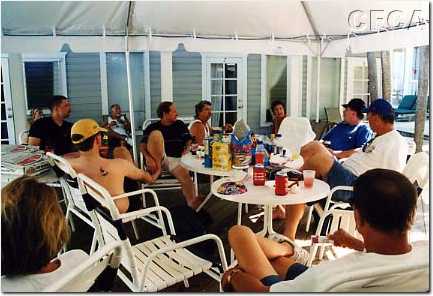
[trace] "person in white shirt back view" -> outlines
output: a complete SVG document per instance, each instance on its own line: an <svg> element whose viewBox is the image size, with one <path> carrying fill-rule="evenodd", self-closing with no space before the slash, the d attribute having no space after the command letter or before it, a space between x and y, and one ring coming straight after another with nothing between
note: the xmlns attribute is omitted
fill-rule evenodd
<svg viewBox="0 0 433 296"><path fill-rule="evenodd" d="M341 229L328 236L338 246L350 248L357 251L333 261L324 262L309 268L295 260L293 248L288 242L279 243L254 234L247 226L235 225L229 231L228 239L238 261L238 266L226 271L222 280L223 291L252 292L311 292L342 291L348 292L361 291L366 288L370 291L395 292L426 292L429 288L429 246L428 241L409 242L409 231L414 221L417 201L417 193L414 185L402 174L393 170L374 169L366 172L357 178L353 185L353 195L350 202L354 210L355 223L362 240L356 238ZM386 268L399 271L406 267L408 272L380 273L375 278L361 279L356 275L374 272ZM354 279L335 286L336 280L344 275Z"/></svg>
<svg viewBox="0 0 433 296"><path fill-rule="evenodd" d="M372 102L367 111L367 116L370 127L375 134L374 138L365 144L360 151L354 153L341 164L322 143L317 141L311 142L302 147L301 154L304 160L303 169L316 170L316 177L322 177L332 188L336 186L351 186L358 176L368 170L376 168L390 169L400 172L404 169L406 162L408 150L408 145L405 139L394 128L394 120L395 116L394 111L390 103L383 99L379 99ZM304 204L292 205L286 207L286 216L285 229L283 234L291 239L295 238L298 225L304 213ZM342 201L347 201L351 196L352 192L342 191L337 191L332 198Z"/></svg>

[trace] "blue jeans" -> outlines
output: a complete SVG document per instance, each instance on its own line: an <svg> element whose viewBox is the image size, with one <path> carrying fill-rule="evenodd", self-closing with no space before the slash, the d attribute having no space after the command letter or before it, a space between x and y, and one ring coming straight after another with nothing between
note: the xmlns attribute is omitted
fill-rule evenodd
<svg viewBox="0 0 433 296"><path fill-rule="evenodd" d="M358 176L354 175L351 171L347 169L340 163L335 159L333 165L327 176L327 182L331 188L338 186L352 186L354 181L356 180ZM337 191L333 196L333 200L347 202L351 200L353 196L353 192L349 191Z"/></svg>

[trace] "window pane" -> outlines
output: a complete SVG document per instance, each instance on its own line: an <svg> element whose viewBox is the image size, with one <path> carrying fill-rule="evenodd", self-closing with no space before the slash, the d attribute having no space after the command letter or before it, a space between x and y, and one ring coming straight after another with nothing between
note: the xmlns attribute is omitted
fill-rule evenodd
<svg viewBox="0 0 433 296"><path fill-rule="evenodd" d="M25 62L25 74L28 105L29 108L42 107L48 107L51 99L53 95L54 87L54 71L53 62Z"/></svg>
<svg viewBox="0 0 433 296"><path fill-rule="evenodd" d="M6 111L5 104L1 104L1 120L6 120Z"/></svg>
<svg viewBox="0 0 433 296"><path fill-rule="evenodd" d="M222 96L211 96L211 100L212 106L213 111L223 111L223 105Z"/></svg>
<svg viewBox="0 0 433 296"><path fill-rule="evenodd" d="M267 104L266 108L270 111L270 106L273 101L277 100L282 101L286 106L287 88L287 57L281 56L267 56L267 91L266 95L267 99ZM271 118L267 118L267 120L271 121Z"/></svg>
<svg viewBox="0 0 433 296"><path fill-rule="evenodd" d="M223 113L215 112L213 112L211 122L211 126L214 127L223 127Z"/></svg>
<svg viewBox="0 0 433 296"><path fill-rule="evenodd" d="M363 79L363 71L362 66L355 66L354 69L354 79Z"/></svg>
<svg viewBox="0 0 433 296"><path fill-rule="evenodd" d="M222 95L223 93L223 80L211 80L211 95Z"/></svg>
<svg viewBox="0 0 433 296"><path fill-rule="evenodd" d="M225 94L229 95L230 94L237 94L237 80L226 80L225 83Z"/></svg>
<svg viewBox="0 0 433 296"><path fill-rule="evenodd" d="M228 111L236 111L237 109L237 96L226 96L225 99L225 110Z"/></svg>
<svg viewBox="0 0 433 296"><path fill-rule="evenodd" d="M236 122L237 118L237 112L226 112L225 116L226 118L226 123L229 123L233 125Z"/></svg>
<svg viewBox="0 0 433 296"><path fill-rule="evenodd" d="M1 125L1 139L8 139L7 123L6 122L2 122Z"/></svg>
<svg viewBox="0 0 433 296"><path fill-rule="evenodd" d="M218 64L212 63L211 66L211 78L223 78L223 64Z"/></svg>
<svg viewBox="0 0 433 296"><path fill-rule="evenodd" d="M226 64L225 73L225 78L237 78L237 64Z"/></svg>

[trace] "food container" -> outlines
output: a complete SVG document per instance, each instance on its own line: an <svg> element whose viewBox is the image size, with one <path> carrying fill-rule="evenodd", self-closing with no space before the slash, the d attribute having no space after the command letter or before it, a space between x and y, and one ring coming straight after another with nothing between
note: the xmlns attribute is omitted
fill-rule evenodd
<svg viewBox="0 0 433 296"><path fill-rule="evenodd" d="M278 195L283 196L288 194L288 180L287 175L285 172L279 171L281 172L277 172L275 178L275 194Z"/></svg>
<svg viewBox="0 0 433 296"><path fill-rule="evenodd" d="M264 186L265 184L266 178L266 174L265 169L263 165L258 164L254 166L253 171L253 184L256 186Z"/></svg>

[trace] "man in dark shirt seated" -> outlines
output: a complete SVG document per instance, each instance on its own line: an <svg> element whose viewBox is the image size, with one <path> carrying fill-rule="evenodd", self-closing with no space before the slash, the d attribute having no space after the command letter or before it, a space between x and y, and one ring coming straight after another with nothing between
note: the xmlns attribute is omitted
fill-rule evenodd
<svg viewBox="0 0 433 296"><path fill-rule="evenodd" d="M70 135L72 123L64 120L69 117L71 110L71 105L68 98L61 96L54 96L50 104L51 116L39 119L33 123L30 129L28 143L30 145L39 146L40 149L49 152L53 152L58 155L62 155L77 151L72 143Z"/></svg>
<svg viewBox="0 0 433 296"><path fill-rule="evenodd" d="M195 209L203 202L201 197L195 196L193 183L189 174L189 171L180 165L181 156L187 152L187 149L191 143L192 138L186 125L181 121L177 119L177 113L175 104L171 102L162 102L158 107L157 112L158 116L161 120L151 124L144 130L142 140L140 146L140 150L145 159L146 165L148 170L151 174L163 168L170 172L181 183L182 191L187 203L191 208Z"/></svg>
<svg viewBox="0 0 433 296"><path fill-rule="evenodd" d="M337 158L346 158L350 156L371 139L372 135L371 129L365 124L360 121L364 118L363 112L366 112L365 104L363 100L355 98L353 99L347 104L341 105L345 108L343 112L343 121L339 123L326 134L323 138L326 145Z"/></svg>

